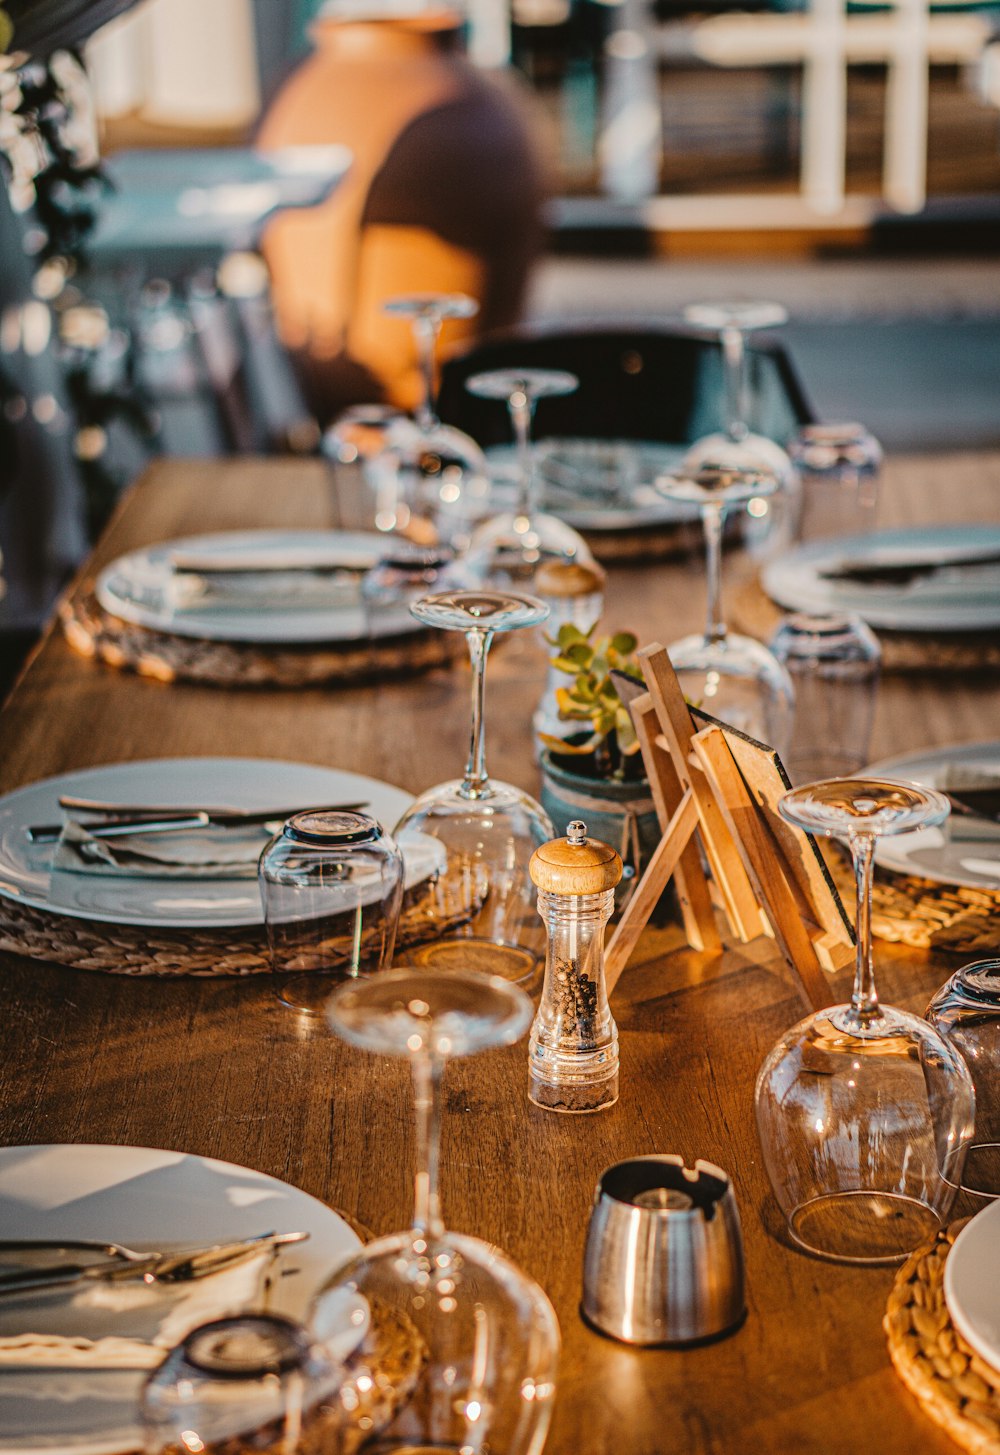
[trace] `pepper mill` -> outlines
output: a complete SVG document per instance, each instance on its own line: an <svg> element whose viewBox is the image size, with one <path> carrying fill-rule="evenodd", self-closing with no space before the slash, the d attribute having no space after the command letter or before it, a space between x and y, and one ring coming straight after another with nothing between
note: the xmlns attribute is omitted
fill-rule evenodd
<svg viewBox="0 0 1000 1455"><path fill-rule="evenodd" d="M544 1109L570 1113L596 1112L614 1104L618 1097L619 1066L617 1029L608 1004L604 966L604 929L614 909L614 890L622 875L622 859L611 846L587 837L586 825L579 820L569 823L566 838L553 840L534 851L528 871L538 890L538 911L547 928L547 950L543 992L529 1037L529 1099Z"/></svg>

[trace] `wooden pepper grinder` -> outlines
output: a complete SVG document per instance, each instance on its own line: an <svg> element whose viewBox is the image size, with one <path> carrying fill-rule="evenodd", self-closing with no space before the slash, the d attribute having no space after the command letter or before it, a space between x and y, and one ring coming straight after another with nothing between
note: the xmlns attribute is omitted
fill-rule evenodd
<svg viewBox="0 0 1000 1455"><path fill-rule="evenodd" d="M538 910L546 925L548 939L543 993L529 1037L529 1098L541 1108L570 1113L596 1112L614 1104L618 1097L619 1062L617 1029L609 1007L604 973L604 932L614 906L614 890L622 875L622 859L612 847L588 837L585 823L575 820L567 826L567 837L546 843L533 853L528 870L538 890Z"/></svg>

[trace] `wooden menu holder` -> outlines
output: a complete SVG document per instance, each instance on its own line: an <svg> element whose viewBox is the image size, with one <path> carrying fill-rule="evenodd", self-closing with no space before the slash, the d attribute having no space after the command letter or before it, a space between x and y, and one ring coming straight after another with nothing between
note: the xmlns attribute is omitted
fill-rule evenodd
<svg viewBox="0 0 1000 1455"><path fill-rule="evenodd" d="M744 943L762 934L774 936L807 1004L815 1010L831 1003L828 974L854 959L854 933L817 845L810 836L786 823L777 812L777 799L791 786L775 751L688 706L665 648L656 643L638 652L646 687L629 702L663 835L605 950L607 990L612 990L670 877L674 878L688 942L694 948L716 953L723 949L714 911L718 904L733 935ZM709 883L701 853L712 877Z"/></svg>

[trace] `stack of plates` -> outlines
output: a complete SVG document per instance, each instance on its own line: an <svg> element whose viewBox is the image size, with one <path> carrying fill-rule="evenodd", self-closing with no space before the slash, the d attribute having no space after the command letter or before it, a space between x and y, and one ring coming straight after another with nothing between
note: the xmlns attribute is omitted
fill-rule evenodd
<svg viewBox="0 0 1000 1455"><path fill-rule="evenodd" d="M768 595L785 609L813 613L850 612L861 616L871 627L892 631L935 634L996 631L1000 626L1000 527L981 525L890 530L806 544L773 560L762 572L762 583Z"/></svg>
<svg viewBox="0 0 1000 1455"><path fill-rule="evenodd" d="M950 885L957 885L1000 891L1000 823L991 825L989 819L964 820L955 814L940 827L922 829L910 834L880 839L876 847L876 862L885 869ZM915 752L885 760L864 770L874 776L906 779L929 787L960 792L961 788L995 782L1000 786L1000 742L992 741Z"/></svg>
<svg viewBox="0 0 1000 1455"><path fill-rule="evenodd" d="M332 1272L362 1245L344 1219L304 1192L259 1172L196 1156L141 1148L77 1145L0 1148L0 1224L4 1240L112 1241L131 1248L162 1250L234 1241L271 1231L306 1231L310 1239L279 1252L281 1276L270 1279L269 1311L303 1321L313 1296ZM148 1370L100 1366L101 1343L85 1368L60 1365L54 1348L49 1366L39 1345L32 1349L30 1363L0 1348L0 1452L4 1455L38 1455L41 1451L75 1455L119 1455L142 1447L138 1402ZM51 1338L101 1340L108 1333L108 1311L96 1297L82 1298L66 1292L0 1296L0 1341L45 1334ZM180 1288L199 1288L196 1324L238 1311L212 1302L235 1296L223 1273ZM142 1307L143 1321L167 1327L178 1320L178 1294L165 1289ZM162 1298L162 1317L158 1316L156 1298ZM136 1320L134 1311L119 1318Z"/></svg>
<svg viewBox="0 0 1000 1455"><path fill-rule="evenodd" d="M203 535L166 542L121 556L98 577L96 592L101 607L113 616L152 630L211 641L284 644L361 641L376 633L420 631L420 625L406 613L384 625L372 624L362 606L361 579L386 554L386 537L366 532L257 530Z"/></svg>
<svg viewBox="0 0 1000 1455"><path fill-rule="evenodd" d="M413 799L404 790L358 774L299 763L260 759L179 758L127 763L84 769L34 783L0 798L0 898L54 914L111 924L179 929L223 929L262 925L263 913L256 880L243 878L135 878L52 871L53 844L32 843L27 834L29 825L59 824L61 794L131 804L230 806L250 810L284 806L288 810L363 801L367 812L390 831Z"/></svg>

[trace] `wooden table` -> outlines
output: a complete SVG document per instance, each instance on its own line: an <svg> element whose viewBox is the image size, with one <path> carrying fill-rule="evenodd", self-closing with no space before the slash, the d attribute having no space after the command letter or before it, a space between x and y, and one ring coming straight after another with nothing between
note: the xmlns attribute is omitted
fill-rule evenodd
<svg viewBox="0 0 1000 1455"><path fill-rule="evenodd" d="M455 1064L447 1074L442 1187L448 1224L495 1241L542 1284L555 1304L565 1340L558 1402L548 1450L566 1455L708 1452L944 1452L955 1448L921 1414L890 1370L880 1325L892 1270L857 1270L811 1260L785 1246L759 1154L751 1108L755 1073L771 1044L803 1012L769 941L730 949L717 960L687 950L670 927L648 932L614 996L621 1037L622 1095L612 1111L584 1119L547 1114L527 1104L525 1045ZM155 982L76 972L3 956L0 1142L94 1141L156 1146L227 1159L286 1179L382 1232L406 1226L411 1203L412 1138L406 1069L297 1031L262 979ZM463 668L346 691L231 692L145 681L82 661L55 632L44 642L1 716L0 790L80 766L153 756L215 754L291 758L362 771L416 791L455 773L466 749L468 676ZM621 1158L654 1150L714 1160L732 1174L745 1232L750 1315L736 1335L699 1349L634 1351L590 1332L579 1318L582 1249L591 1197L599 1172ZM328 475L319 463L159 463L125 502L93 559L99 565L126 549L196 530L275 524L307 527L336 521ZM896 678L883 682L873 751L877 756L927 745L997 737L1000 679ZM887 467L884 522L998 519L1000 453L892 460ZM608 621L666 641L701 625L702 567L695 561L614 571L608 587ZM533 787L527 721L542 683L542 649L525 636L497 652L490 670L487 747L494 774ZM882 945L885 997L917 1011L955 965L944 958Z"/></svg>

